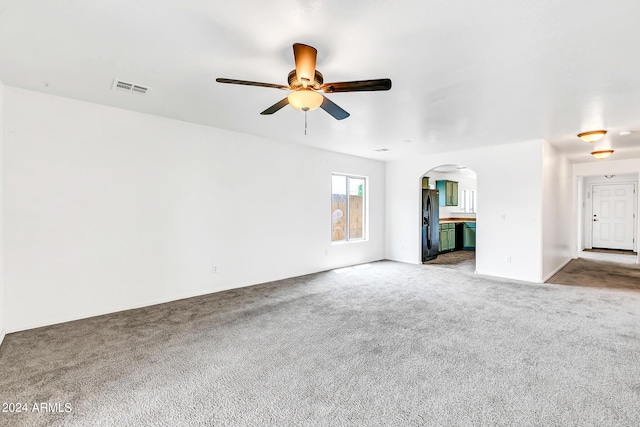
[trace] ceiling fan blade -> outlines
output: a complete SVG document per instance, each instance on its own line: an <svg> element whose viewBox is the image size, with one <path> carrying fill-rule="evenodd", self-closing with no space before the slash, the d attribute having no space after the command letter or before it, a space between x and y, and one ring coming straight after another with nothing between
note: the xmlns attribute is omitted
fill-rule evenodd
<svg viewBox="0 0 640 427"><path fill-rule="evenodd" d="M257 82L241 80L222 78L217 78L215 82L223 83L243 85L264 87L275 88L279 89L290 90L290 87L276 84L274 84Z"/></svg>
<svg viewBox="0 0 640 427"><path fill-rule="evenodd" d="M306 88L306 82L314 83L317 50L310 46L298 43L293 45L297 79Z"/></svg>
<svg viewBox="0 0 640 427"><path fill-rule="evenodd" d="M262 115L269 115L274 113L289 104L288 97L285 97L285 98L260 113Z"/></svg>
<svg viewBox="0 0 640 427"><path fill-rule="evenodd" d="M383 79L369 80L345 82L327 83L321 86L321 90L326 93L348 92L361 91L385 91L391 89L392 83L389 78Z"/></svg>
<svg viewBox="0 0 640 427"><path fill-rule="evenodd" d="M326 97L323 96L323 101L320 107L335 118L335 119L340 120L345 119L351 115L336 104L331 101Z"/></svg>

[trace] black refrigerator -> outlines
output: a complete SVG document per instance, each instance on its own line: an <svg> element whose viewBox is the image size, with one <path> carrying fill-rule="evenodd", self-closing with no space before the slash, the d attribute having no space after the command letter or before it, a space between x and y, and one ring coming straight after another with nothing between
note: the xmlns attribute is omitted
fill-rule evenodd
<svg viewBox="0 0 640 427"><path fill-rule="evenodd" d="M439 191L432 189L422 189L422 196L422 261L428 261L436 258L439 252Z"/></svg>

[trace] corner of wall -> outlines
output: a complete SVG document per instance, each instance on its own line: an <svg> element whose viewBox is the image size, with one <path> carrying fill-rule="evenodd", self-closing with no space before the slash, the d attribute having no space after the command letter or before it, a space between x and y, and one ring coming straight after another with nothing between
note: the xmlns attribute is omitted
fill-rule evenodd
<svg viewBox="0 0 640 427"><path fill-rule="evenodd" d="M542 242L542 254L541 277L543 282L549 279L572 259L573 232L572 228L573 224L572 220L574 193L572 166L566 157L561 154L550 142L544 141L543 145L542 168L541 228Z"/></svg>
<svg viewBox="0 0 640 427"><path fill-rule="evenodd" d="M4 87L2 81L0 81L0 344L1 346L5 333L4 318L5 314L4 301L4 249L3 220L3 213L4 209L3 200L3 182L2 178L4 174L3 142L3 123Z"/></svg>

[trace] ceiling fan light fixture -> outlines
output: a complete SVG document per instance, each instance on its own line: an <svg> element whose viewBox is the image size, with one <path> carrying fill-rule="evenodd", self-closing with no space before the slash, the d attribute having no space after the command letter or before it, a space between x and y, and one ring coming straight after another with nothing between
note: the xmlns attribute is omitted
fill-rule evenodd
<svg viewBox="0 0 640 427"><path fill-rule="evenodd" d="M321 108L336 120L342 120L348 118L350 114L318 91L326 93L340 92L385 91L391 89L392 83L389 78L354 81L336 82L324 84L323 74L315 70L317 50L310 46L295 42L293 46L295 65L295 70L291 71L288 76L289 86L276 84L225 78L216 78L216 82L220 83L264 87L292 91L287 97L277 102L260 113L262 115L271 115L282 109L288 104L297 109L305 112Z"/></svg>
<svg viewBox="0 0 640 427"><path fill-rule="evenodd" d="M597 151L593 151L591 154L597 159L605 159L611 156L614 152L614 150L601 150Z"/></svg>
<svg viewBox="0 0 640 427"><path fill-rule="evenodd" d="M320 94L314 91L307 89L302 89L293 92L289 94L287 98L291 106L298 110L307 111L311 111L317 109L323 103L324 97Z"/></svg>
<svg viewBox="0 0 640 427"><path fill-rule="evenodd" d="M577 135L580 139L588 143L592 143L597 141L601 139L608 132L605 130L597 130L595 131L590 131L581 133Z"/></svg>

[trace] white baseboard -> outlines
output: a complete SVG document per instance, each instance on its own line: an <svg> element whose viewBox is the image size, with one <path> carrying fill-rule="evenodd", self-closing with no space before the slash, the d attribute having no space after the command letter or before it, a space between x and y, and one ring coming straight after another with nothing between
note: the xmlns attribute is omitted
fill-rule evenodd
<svg viewBox="0 0 640 427"><path fill-rule="evenodd" d="M47 321L18 325L14 327L7 328L7 333L13 333L43 327L110 314L167 303L190 298L252 286L279 280L327 271L329 271L323 267L309 272L301 272L293 276L276 277L266 278L266 280L258 282L242 282L213 289L203 289L198 291L170 296L162 298L149 300L141 303L108 308L103 310L83 313ZM351 265L355 265L378 261L382 259L375 259L370 261L361 261ZM331 266L329 270L341 267Z"/></svg>
<svg viewBox="0 0 640 427"><path fill-rule="evenodd" d="M565 266L571 261L572 261L573 258L568 258L567 260L554 270L548 275L547 276L543 278L542 283L546 282L548 280Z"/></svg>
<svg viewBox="0 0 640 427"><path fill-rule="evenodd" d="M0 345L1 345L3 341L5 336L5 332L4 330L0 330Z"/></svg>
<svg viewBox="0 0 640 427"><path fill-rule="evenodd" d="M232 285L212 289L210 288L188 293L179 294L157 299L153 299L140 303L109 308L98 311L87 312L65 317L44 321L25 324L20 324L7 328L7 333L13 333L48 326L80 320L125 311L152 306L205 295L256 285L261 283L237 283ZM262 283L278 280L286 279L288 277L269 279ZM304 274L312 274L313 272Z"/></svg>
<svg viewBox="0 0 640 427"><path fill-rule="evenodd" d="M93 312L89 312L54 320L52 321L40 322L24 325L19 325L13 328L9 328L8 333L13 333L48 326L80 320L110 314L166 303L224 291L236 288L234 287L211 290L211 289L202 291L152 300L137 304L130 305Z"/></svg>

